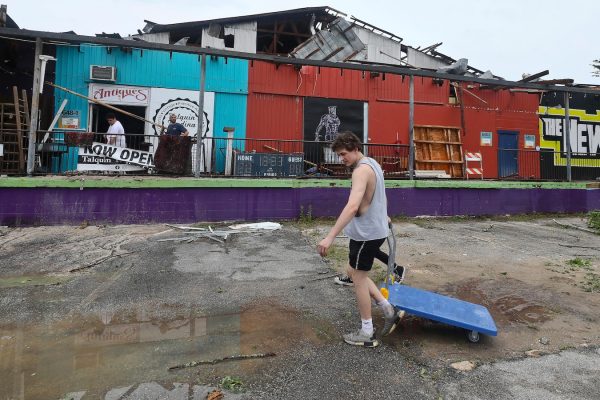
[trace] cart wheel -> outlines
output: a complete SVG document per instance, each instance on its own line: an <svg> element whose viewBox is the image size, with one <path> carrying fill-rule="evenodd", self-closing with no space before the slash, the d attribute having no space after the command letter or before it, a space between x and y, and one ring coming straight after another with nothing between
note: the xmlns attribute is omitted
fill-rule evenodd
<svg viewBox="0 0 600 400"><path fill-rule="evenodd" d="M473 343L477 343L479 340L480 339L479 334L477 331L471 330L473 331L469 331L467 335L468 340Z"/></svg>

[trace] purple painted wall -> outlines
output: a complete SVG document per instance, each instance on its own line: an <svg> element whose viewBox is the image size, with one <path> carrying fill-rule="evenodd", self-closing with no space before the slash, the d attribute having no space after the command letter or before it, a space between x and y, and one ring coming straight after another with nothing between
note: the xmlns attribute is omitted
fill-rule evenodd
<svg viewBox="0 0 600 400"><path fill-rule="evenodd" d="M69 224L79 224L85 220L91 223L186 223L198 221L294 219L299 216L301 207L316 217L336 217L345 204L350 189L342 188L248 188L114 189L0 188L0 225L19 226ZM465 189L400 188L387 190L390 215L416 216L421 215L492 215L561 212L567 213L584 212L600 208L600 190L568 189Z"/></svg>

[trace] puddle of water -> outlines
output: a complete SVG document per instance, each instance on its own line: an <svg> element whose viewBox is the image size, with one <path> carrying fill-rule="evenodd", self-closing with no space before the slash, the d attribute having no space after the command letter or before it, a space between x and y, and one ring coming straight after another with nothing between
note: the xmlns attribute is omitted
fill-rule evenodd
<svg viewBox="0 0 600 400"><path fill-rule="evenodd" d="M5 277L0 278L0 288L20 287L29 286L36 286L53 285L63 283L73 278L68 276L52 275L27 275L29 276Z"/></svg>
<svg viewBox="0 0 600 400"><path fill-rule="evenodd" d="M59 399L66 393L86 391L82 399L101 398L112 389L149 381L198 383L200 378L209 379L214 376L237 375L253 375L266 359L256 359L249 361L229 362L168 372L169 367L194 361L219 359L227 356L273 352L280 353L300 340L308 340L316 344L326 341L318 333L322 328L318 322L305 319L297 313L271 305L254 307L238 314L211 316L198 316L191 313L158 320L140 313L124 316L106 314L80 317L46 326L0 327L0 399Z"/></svg>

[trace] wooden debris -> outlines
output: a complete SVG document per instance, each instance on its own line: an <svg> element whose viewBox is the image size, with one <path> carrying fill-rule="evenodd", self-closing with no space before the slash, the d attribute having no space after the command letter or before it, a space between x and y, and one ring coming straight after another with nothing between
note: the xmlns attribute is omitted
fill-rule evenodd
<svg viewBox="0 0 600 400"><path fill-rule="evenodd" d="M218 389L214 389L212 392L208 393L206 399L209 400L220 400L224 398L224 395L222 391Z"/></svg>
<svg viewBox="0 0 600 400"><path fill-rule="evenodd" d="M120 257L126 255L136 253L134 252L127 252L123 253L117 254L112 254L101 258L90 264L74 268L68 271L68 272L72 273L73 272L79 272L79 271L87 269L97 265L111 258L116 257Z"/></svg>
<svg viewBox="0 0 600 400"><path fill-rule="evenodd" d="M245 354L239 355L229 356L217 359L210 360L206 360L194 361L189 363L173 366L168 368L168 370L173 370L194 367L200 365L204 365L209 364L213 365L221 362L230 361L236 361L250 359L263 358L272 357L277 354L270 352L268 353Z"/></svg>
<svg viewBox="0 0 600 400"><path fill-rule="evenodd" d="M556 219L553 219L554 222L560 226L565 227L571 228L579 230L590 233L597 234L597 232L593 230L586 228L585 228L570 224L558 222Z"/></svg>

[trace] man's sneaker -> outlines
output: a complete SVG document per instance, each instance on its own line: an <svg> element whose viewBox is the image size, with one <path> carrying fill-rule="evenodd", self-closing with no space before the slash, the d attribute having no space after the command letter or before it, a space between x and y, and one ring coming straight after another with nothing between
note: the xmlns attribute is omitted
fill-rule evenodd
<svg viewBox="0 0 600 400"><path fill-rule="evenodd" d="M337 284L345 286L352 286L354 285L352 280L349 276L345 275L341 275L334 278L334 282Z"/></svg>
<svg viewBox="0 0 600 400"><path fill-rule="evenodd" d="M382 336L386 336L392 333L396 328L403 317L405 313L405 311L404 310L400 310L389 317L385 317L384 320L385 321L384 326L382 333Z"/></svg>
<svg viewBox="0 0 600 400"><path fill-rule="evenodd" d="M406 272L406 268L404 266L396 265L393 276L395 284L396 283L401 283L404 281Z"/></svg>
<svg viewBox="0 0 600 400"><path fill-rule="evenodd" d="M357 330L357 331L347 334L343 336L345 342L352 345L367 347L372 348L379 346L380 342L375 337L375 332L370 336L363 332L362 329Z"/></svg>

